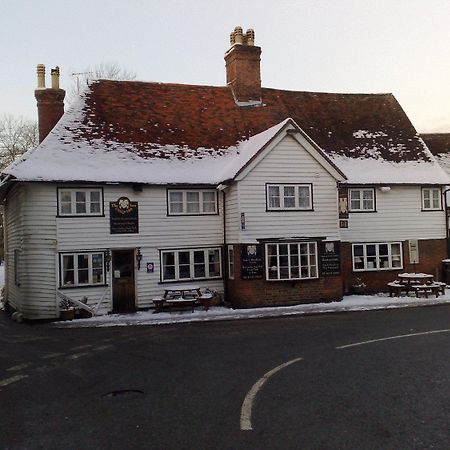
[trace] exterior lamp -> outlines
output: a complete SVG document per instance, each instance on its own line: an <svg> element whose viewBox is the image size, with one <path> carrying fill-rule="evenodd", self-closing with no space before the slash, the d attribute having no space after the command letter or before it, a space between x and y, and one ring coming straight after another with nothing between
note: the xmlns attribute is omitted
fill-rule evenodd
<svg viewBox="0 0 450 450"><path fill-rule="evenodd" d="M141 263L142 259L143 256L142 256L140 248L137 248L136 251L136 255L137 269L140 270Z"/></svg>

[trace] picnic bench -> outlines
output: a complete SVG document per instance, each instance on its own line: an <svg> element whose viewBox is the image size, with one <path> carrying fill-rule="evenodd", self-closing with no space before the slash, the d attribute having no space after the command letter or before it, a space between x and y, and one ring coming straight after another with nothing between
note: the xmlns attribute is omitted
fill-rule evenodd
<svg viewBox="0 0 450 450"><path fill-rule="evenodd" d="M429 294L434 294L437 298L441 292L441 294L445 294L446 283L434 281L433 275L421 273L402 273L398 275L398 280L387 283L390 297L394 295L401 296L403 292L407 295L411 292L415 293L416 297L424 294L427 299Z"/></svg>
<svg viewBox="0 0 450 450"><path fill-rule="evenodd" d="M155 313L161 312L165 309L183 308L189 308L193 312L196 305L201 305L205 311L209 310L210 301L213 297L211 293L207 292L202 293L199 286L195 285L185 285L180 285L168 287L165 289L163 297L153 298L152 300L155 307Z"/></svg>

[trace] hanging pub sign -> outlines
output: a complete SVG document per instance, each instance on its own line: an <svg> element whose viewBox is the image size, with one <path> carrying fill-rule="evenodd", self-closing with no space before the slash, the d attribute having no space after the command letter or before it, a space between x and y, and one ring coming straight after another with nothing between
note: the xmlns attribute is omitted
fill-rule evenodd
<svg viewBox="0 0 450 450"><path fill-rule="evenodd" d="M263 263L262 244L241 244L241 279L258 279L263 278Z"/></svg>
<svg viewBox="0 0 450 450"><path fill-rule="evenodd" d="M138 219L138 202L133 202L126 197L120 197L116 202L110 202L110 234L130 234L139 232Z"/></svg>
<svg viewBox="0 0 450 450"><path fill-rule="evenodd" d="M341 186L340 186L338 190L339 200L339 219L348 219L349 215L348 204L348 188Z"/></svg>
<svg viewBox="0 0 450 450"><path fill-rule="evenodd" d="M325 241L320 243L320 267L322 276L333 276L340 275L340 267L341 263L340 252L340 242L334 241Z"/></svg>

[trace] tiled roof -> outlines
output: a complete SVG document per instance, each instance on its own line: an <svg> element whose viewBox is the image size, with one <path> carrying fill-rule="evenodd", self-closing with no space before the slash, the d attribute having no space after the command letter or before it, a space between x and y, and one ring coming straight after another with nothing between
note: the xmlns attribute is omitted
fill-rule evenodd
<svg viewBox="0 0 450 450"><path fill-rule="evenodd" d="M339 94L299 92L262 88L263 107L239 107L235 104L229 87L220 87L149 83L130 81L102 81L92 84L86 98L83 117L79 118L84 126L73 127L70 131L74 136L90 140L95 139L133 145L133 151L142 157L174 157L173 151L181 158L198 150L220 151L265 130L290 117L328 154L352 157L382 158L387 161L429 161L429 154L425 150L414 128L395 98L390 94ZM167 145L176 145L176 150L164 151L160 148Z"/></svg>
<svg viewBox="0 0 450 450"><path fill-rule="evenodd" d="M450 154L450 133L433 133L431 134L421 134L421 136L425 142L432 153L436 156L440 154Z"/></svg>

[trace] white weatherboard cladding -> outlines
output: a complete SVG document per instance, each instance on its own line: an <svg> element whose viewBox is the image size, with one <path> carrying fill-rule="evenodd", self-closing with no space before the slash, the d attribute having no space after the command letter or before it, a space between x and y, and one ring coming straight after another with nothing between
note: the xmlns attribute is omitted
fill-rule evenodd
<svg viewBox="0 0 450 450"><path fill-rule="evenodd" d="M10 266L8 270L8 284L11 288L11 303L14 307L14 298L16 294L20 293L20 303L17 307L26 319L57 318L57 305L55 296L56 274L55 258L56 242L56 228L55 211L47 202L46 189L36 184L25 184L16 189L21 191L21 195L9 195L7 202L12 202L20 213L11 212L11 205L8 206L6 211L7 221L11 224L8 231L8 262ZM20 287L15 286L14 279L14 249L20 249L19 279Z"/></svg>
<svg viewBox="0 0 450 450"><path fill-rule="evenodd" d="M227 241L231 242L232 230L238 230L240 243L254 242L258 239L266 238L300 236L307 237L325 237L330 240L339 239L336 182L335 178L292 137L288 136L280 141L253 169L244 179L238 182L239 202L239 213L234 223L229 225ZM313 211L266 211L266 183L311 183L313 192ZM245 214L246 230L240 230L240 215L243 211Z"/></svg>
<svg viewBox="0 0 450 450"><path fill-rule="evenodd" d="M8 196L4 206L4 229L5 251L4 257L5 259L5 291L6 299L14 309L21 310L22 301L27 285L22 283L20 287L15 284L15 265L14 260L15 254L15 250L19 251L19 258L20 264L18 268L20 276L20 280L26 282L24 275L23 240L24 235L22 215L22 211L24 199L24 190L23 186L14 186Z"/></svg>
<svg viewBox="0 0 450 450"><path fill-rule="evenodd" d="M151 299L163 293L164 285L160 283L160 249L190 248L220 246L223 241L223 219L221 197L219 192L219 215L179 216L167 216L167 193L165 187L144 186L142 193L124 185L104 185L104 197L105 217L57 217L57 230L58 252L109 249L133 249L140 246L143 257L140 270L136 272L136 291L137 307L151 307ZM137 201L139 209L139 234L110 234L109 203L123 196L127 197L132 201ZM69 296L73 293L78 299L86 295L89 299L88 304L95 304L103 294L104 287L89 288L92 292L89 296L85 288L64 290ZM209 288L223 292L223 280L195 281L203 288ZM111 309L111 290L104 299L102 307ZM146 265L149 261L155 264L154 273L147 273ZM56 207L56 184L48 194L52 197ZM107 273L108 283L111 287L111 272Z"/></svg>
<svg viewBox="0 0 450 450"><path fill-rule="evenodd" d="M226 235L227 243L239 243L240 212L239 214L239 183L233 183L230 187L226 189L225 193L226 197Z"/></svg>
<svg viewBox="0 0 450 450"><path fill-rule="evenodd" d="M375 189L376 195L376 212L368 213L349 213L349 229L341 229L341 240L348 242L381 242L412 239L444 239L446 235L445 211L421 211L421 186L392 186L389 192L383 192L379 189Z"/></svg>

